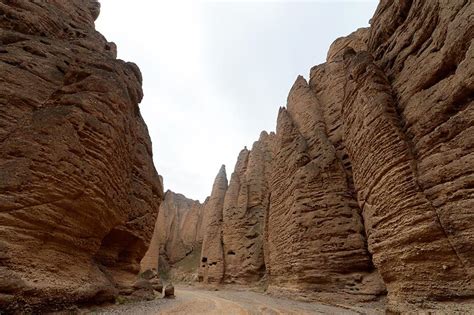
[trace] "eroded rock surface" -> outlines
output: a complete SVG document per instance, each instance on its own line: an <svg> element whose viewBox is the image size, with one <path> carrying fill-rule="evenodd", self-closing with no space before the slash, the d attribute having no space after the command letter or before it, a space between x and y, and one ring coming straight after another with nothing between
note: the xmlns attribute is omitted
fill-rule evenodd
<svg viewBox="0 0 474 315"><path fill-rule="evenodd" d="M165 194L164 200L160 206L159 213L155 225L154 234L148 250L142 260L141 265L143 271L150 269L158 269L158 260L160 255L164 259L171 265L183 259L196 250L200 250L203 239L203 233L205 229L202 223L204 212L204 206L199 201L188 199L184 195L175 193L169 190Z"/></svg>
<svg viewBox="0 0 474 315"><path fill-rule="evenodd" d="M224 275L224 251L222 241L222 232L223 214L224 200L228 186L226 171L223 164L216 177L213 185L211 194L205 203L204 210L203 225L207 227L204 232L201 256L201 260L198 275L200 280L206 283L220 283Z"/></svg>
<svg viewBox="0 0 474 315"><path fill-rule="evenodd" d="M473 272L474 222L473 176L474 162L474 62L474 4L470 1L382 0L368 28L363 28L332 43L325 63L312 68L309 83L299 76L290 92L286 108L280 108L275 135L267 146L272 149L263 171L250 171L252 151L245 149L240 153L224 202L222 241L224 252L224 282L247 283L256 281L264 274L271 292L299 293L309 297L331 300L373 300L388 292L389 309L402 312L415 307L443 307L445 301L471 301L474 296ZM263 266L258 244L263 226Z"/></svg>
<svg viewBox="0 0 474 315"><path fill-rule="evenodd" d="M31 303L33 308L110 299L117 295L116 283L130 280L138 272L140 260L146 250L153 231L153 222L163 194L161 183L153 165L150 139L138 107L143 95L141 87L142 78L137 65L116 59L115 45L106 41L94 28L94 21L99 13L99 3L93 0L49 1L3 1L0 6L0 189L0 310Z"/></svg>
<svg viewBox="0 0 474 315"><path fill-rule="evenodd" d="M223 241L225 260L225 268L224 283L250 283L260 280L265 273L264 251L265 225L265 216L268 210L270 188L268 179L271 173L271 161L273 157L273 150L272 146L274 135L262 132L260 139L253 144L252 150L245 149L241 151L229 183L229 187L225 196L223 212Z"/></svg>
<svg viewBox="0 0 474 315"><path fill-rule="evenodd" d="M341 299L348 295L358 295L361 299L372 298L383 291L383 286L372 272L374 268L366 244L364 227L358 206L351 193L342 162L337 157L335 148L328 138L325 129L322 110L318 100L304 79L299 77L293 87L288 98L287 109L281 108L278 116L276 137L276 152L272 168L270 207L268 214L268 277L271 291L288 288L310 292L322 292L318 298L324 298L327 293L338 292Z"/></svg>

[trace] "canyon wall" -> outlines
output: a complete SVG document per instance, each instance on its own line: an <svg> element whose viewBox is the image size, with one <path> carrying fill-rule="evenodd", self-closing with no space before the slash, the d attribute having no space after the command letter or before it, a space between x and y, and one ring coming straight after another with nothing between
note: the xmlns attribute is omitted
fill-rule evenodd
<svg viewBox="0 0 474 315"><path fill-rule="evenodd" d="M226 170L223 164L214 181L211 194L205 203L204 209L203 224L206 228L204 232L203 239L200 265L198 272L199 280L208 283L220 283L224 275L224 251L222 241L222 232L223 214L224 200L228 186Z"/></svg>
<svg viewBox="0 0 474 315"><path fill-rule="evenodd" d="M148 251L141 261L141 267L142 271L153 269L157 270L159 257L165 260L168 264L172 265L182 260L193 252L200 250L203 240L203 231L207 228L203 225L204 205L198 201L189 199L182 194L178 194L168 190L160 207L157 219L156 220L154 232Z"/></svg>
<svg viewBox="0 0 474 315"><path fill-rule="evenodd" d="M234 171L231 177L224 201L223 214L223 243L225 259L224 278L224 283L251 283L257 281L265 274L264 247L265 216L269 206L269 190L268 179L271 173L271 162L273 155L272 141L275 135L262 132L259 141L256 141L250 151L246 148L240 152Z"/></svg>
<svg viewBox="0 0 474 315"><path fill-rule="evenodd" d="M99 15L100 4L94 0L10 1L1 0L0 5L0 166L0 309L8 310L28 304L30 311L46 306L54 308L74 303L98 302L115 297L119 287L132 281L139 270L139 263L147 248L152 234L156 213L163 196L162 185L152 161L152 151L147 129L138 107L143 95L141 73L136 65L116 59L116 47L95 30L94 21Z"/></svg>
<svg viewBox="0 0 474 315"><path fill-rule="evenodd" d="M331 302L376 300L387 294L389 309L400 312L415 307L441 307L441 302L473 300L474 294L474 185L474 62L474 3L467 1L382 0L369 26L333 42L329 50L326 63L311 68L309 83L299 76L289 94L286 108L280 108L275 135L264 134L251 150L241 150L222 205L223 184L218 194L220 199L207 209L213 216L213 230L207 234L213 245L204 243L202 266L207 268L209 247L214 249L214 260L219 265L215 276L204 281L214 283L255 283L265 279L269 292L302 296Z"/></svg>
<svg viewBox="0 0 474 315"><path fill-rule="evenodd" d="M268 274L270 290L277 291L281 289L303 291L320 299L337 292L340 300L356 296L360 299L372 299L378 294L383 293L384 289L374 268L367 248L364 227L359 209L351 193L342 161L337 157L335 148L327 136L321 108L318 100L304 79L299 76L290 92L287 108L280 109L277 122L276 139L276 154L272 162L274 171L270 180L271 194L268 215Z"/></svg>

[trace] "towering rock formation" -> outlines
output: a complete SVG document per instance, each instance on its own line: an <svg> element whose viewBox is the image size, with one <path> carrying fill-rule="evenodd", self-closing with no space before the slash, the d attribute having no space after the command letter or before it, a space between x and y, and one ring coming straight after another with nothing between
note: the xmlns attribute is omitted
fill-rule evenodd
<svg viewBox="0 0 474 315"><path fill-rule="evenodd" d="M342 162L337 157L335 148L327 137L323 116L319 102L304 79L299 76L293 87L288 98L287 109L280 109L277 124L276 154L273 163L270 206L268 214L268 271L270 289L288 288L310 292L339 293L341 299L344 293L358 295L365 299L383 292L383 286L379 285L377 275L372 275L373 266L367 249L363 225L357 204L351 194Z"/></svg>
<svg viewBox="0 0 474 315"><path fill-rule="evenodd" d="M228 185L225 167L223 164L215 179L209 199L205 201L203 223L207 227L204 233L202 248L201 259L199 270L199 279L206 283L220 283L224 275L224 256L222 240L222 232L223 212L224 200Z"/></svg>
<svg viewBox="0 0 474 315"><path fill-rule="evenodd" d="M355 185L358 191L358 200L364 216L370 249L374 256L374 262L379 269L388 287L391 300L407 301L426 296L441 298L447 295L452 296L473 295L472 289L462 285L466 280L472 279L445 232L435 207L429 200L419 184L415 157L408 138L402 129L402 118L396 113L396 102L393 98L391 86L385 75L373 61L372 56L367 53L359 53L351 56L346 62L349 77L346 88L346 99L343 110L344 136L353 168Z"/></svg>
<svg viewBox="0 0 474 315"><path fill-rule="evenodd" d="M275 134L269 135L263 131L259 140L254 143L251 152L246 148L240 153L225 196L223 219L223 239L225 259L225 273L224 282L231 283L246 283L258 281L265 273L264 253L263 249L265 216L268 210L269 202L269 191L268 179L271 173L271 162L273 154L271 145Z"/></svg>
<svg viewBox="0 0 474 315"><path fill-rule="evenodd" d="M327 62L312 68L309 83L299 76L290 92L286 108L280 108L275 135L264 133L251 149L241 151L228 187L224 166L217 175L211 194L203 206L169 191L156 225L153 241L141 266L145 269L156 267L159 248L171 263L179 260L202 241L199 277L205 283L253 283L266 278L271 292L287 292L330 301L376 299L387 291L390 310L401 311L417 306L440 307L429 302L464 301L474 298L474 44L474 4L470 1L381 0L370 26L335 41L328 52ZM0 1L0 197L0 309L9 311L29 303L34 310L42 307L113 299L119 288L132 282L152 234L153 222L163 196L161 183L151 160L151 144L137 105L142 99L141 74L136 65L116 59L116 47L93 29L99 11L99 4L94 0Z"/></svg>
<svg viewBox="0 0 474 315"><path fill-rule="evenodd" d="M0 196L0 309L5 310L28 303L34 309L46 304L50 306L112 298L117 292L115 286L133 278L152 235L154 218L162 198L162 186L152 162L151 144L145 123L140 115L138 104L142 100L141 75L137 65L116 59L115 45L106 41L94 28L94 21L99 13L99 3L93 0L49 1L2 1L0 5Z"/></svg>
<svg viewBox="0 0 474 315"><path fill-rule="evenodd" d="M192 252L201 248L205 229L202 223L204 208L202 204L198 201L189 199L182 195L168 190L162 203L156 220L154 234L148 250L141 263L142 272L148 269L158 269L158 256L165 258L170 265L180 261Z"/></svg>
<svg viewBox="0 0 474 315"><path fill-rule="evenodd" d="M290 92L286 108L280 109L275 136L264 145L267 153L251 161L255 148L241 152L225 198L222 237L224 252L224 282L246 283L258 280L265 269L270 291L288 291L339 302L343 299L370 300L387 291L389 307L394 310L406 310L423 303L424 307L442 307L442 301L466 301L474 297L474 190L473 186L474 162L474 21L474 4L470 1L382 0L368 28L359 30L334 42L328 53L327 62L312 68L309 83L299 76Z"/></svg>
<svg viewBox="0 0 474 315"><path fill-rule="evenodd" d="M359 119L347 127L347 132L352 134L361 120L351 113L356 105L361 110L382 111L386 114L370 123L386 125L376 133L385 139L385 149L371 147L376 163L386 154L385 162L391 164L375 179L363 178L365 170L356 176L362 185L371 184L372 192L365 190L359 198L367 217L370 244L381 273L388 272L385 277L391 301L429 298L440 299L474 296L474 254L474 200L472 182L474 159L473 141L474 111L474 44L473 2L467 1L453 1L448 4L440 1L408 1L396 5L384 0L376 11L368 40L368 49L371 55L360 53L351 56L347 62L348 85L346 94L347 120ZM365 162L354 156L354 166ZM377 200L382 197L387 197L383 205ZM354 155L358 155L360 145L357 150L353 144ZM398 257L390 261L392 253ZM393 206L386 210L389 201ZM384 153L389 148L391 155ZM361 146L368 146L362 141Z"/></svg>

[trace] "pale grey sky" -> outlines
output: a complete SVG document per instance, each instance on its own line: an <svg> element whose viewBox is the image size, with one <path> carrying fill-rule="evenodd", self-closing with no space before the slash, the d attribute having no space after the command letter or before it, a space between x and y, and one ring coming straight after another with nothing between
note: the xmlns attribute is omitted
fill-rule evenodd
<svg viewBox="0 0 474 315"><path fill-rule="evenodd" d="M307 78L311 67L324 62L330 44L337 38L348 34L360 27L366 27L375 10L378 0L328 1L211 1L101 0L101 14L96 23L97 28L108 40L117 43L119 58L137 63L142 72L144 80L143 87L145 96L140 106L152 140L155 166L164 179L165 188L202 201L210 194L213 180L221 165L225 163L229 178L239 152L245 146L250 148L262 130L274 131L278 107L286 105L286 97L296 77L300 74Z"/></svg>

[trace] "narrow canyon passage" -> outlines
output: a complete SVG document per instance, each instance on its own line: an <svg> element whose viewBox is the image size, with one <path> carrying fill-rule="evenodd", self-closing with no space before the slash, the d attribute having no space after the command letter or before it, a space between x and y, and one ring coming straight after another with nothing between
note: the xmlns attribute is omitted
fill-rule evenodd
<svg viewBox="0 0 474 315"><path fill-rule="evenodd" d="M153 13L140 32L151 31L142 46L135 42L139 34L125 32L132 50L143 54L148 63L123 61L117 58L117 46L95 28L101 5L98 0L0 0L0 314L160 314L474 314L474 0L380 0L369 23L342 33L331 45L322 40L325 32L331 40L340 34L329 27L300 27L302 21L284 10L268 21L254 12L237 22L216 47L244 48L243 53L226 55L221 64L207 41L214 33L193 40L203 49L190 49L183 35L199 28L192 18L188 27L173 28L174 18L167 19L163 28L170 37L160 38L155 10L146 10L143 4L177 1L141 1L137 12L117 17L118 1L108 1L117 20L128 27L134 24L132 18L145 21L145 10ZM273 52L285 48L310 55L312 64L304 65L307 76L297 76L288 94L268 79L285 74L288 86L299 71L292 63L301 57L298 53L280 61ZM173 43L187 44L174 47L180 73L175 77L151 70L157 63L164 69L176 68L160 52ZM337 24L345 24L348 3L326 15ZM234 32L246 24L249 17L265 24L242 36ZM274 36L283 41L267 54L256 48ZM260 63L247 63L246 58L258 55L275 63L260 69ZM152 96L155 91L175 90L179 100ZM308 10L307 20L317 21L324 7ZM183 80L189 75L210 72L192 85ZM266 126L255 114L259 111L277 120ZM199 176L218 169L212 186ZM238 69L244 72L239 84L227 84L224 79L237 76ZM321 58L307 45L310 41L325 49ZM284 20L299 26L297 32L284 32ZM146 115L142 100L161 110ZM256 103L246 116L242 111L252 98ZM301 45L292 45L288 38L301 36ZM212 22L220 14L208 14L201 17ZM190 109L196 109L213 123L208 123ZM288 66L292 73L272 73ZM266 97L271 94L282 96L278 102ZM168 121L167 113L179 118L178 122ZM209 196L191 197L203 189ZM225 69L225 76L213 72L214 68ZM239 36L252 38L245 46ZM161 76L155 85L151 74ZM262 76L257 85L249 79ZM165 127L152 138L157 126ZM185 189L192 182L195 191ZM219 101L222 94L230 101Z"/></svg>
<svg viewBox="0 0 474 315"><path fill-rule="evenodd" d="M177 287L175 299L160 299L146 302L142 302L120 305L104 309L95 310L94 314L108 315L117 314L142 314L146 315L163 314L225 314L229 315L264 314L292 314L296 315L311 314L385 314L384 308L380 305L367 306L363 308L347 306L337 306L319 303L308 303L270 296L260 293L249 291L240 291L229 289L214 291L185 286L181 287Z"/></svg>

